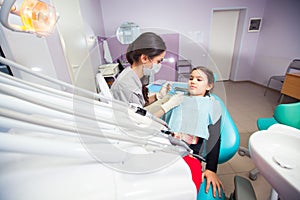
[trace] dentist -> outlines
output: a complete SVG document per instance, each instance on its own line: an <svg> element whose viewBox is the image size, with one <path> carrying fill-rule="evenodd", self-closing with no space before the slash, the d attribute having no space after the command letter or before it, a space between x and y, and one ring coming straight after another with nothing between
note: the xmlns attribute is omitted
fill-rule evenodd
<svg viewBox="0 0 300 200"><path fill-rule="evenodd" d="M171 87L166 83L159 92L154 95L145 98L143 94L143 87L141 79L146 75L150 75L159 71L161 67L161 63L163 60L166 53L166 46L164 42L161 37L154 33L150 32L145 32L129 45L127 49L126 57L131 66L124 69L122 72L114 82L111 88L112 93L114 98L119 100L133 104L143 108L148 100L147 105L151 104L157 100L162 98L167 94ZM172 96L165 104L161 105L161 109L154 113L155 116L159 117L166 113L171 109L177 106L182 102L183 96L181 94Z"/></svg>

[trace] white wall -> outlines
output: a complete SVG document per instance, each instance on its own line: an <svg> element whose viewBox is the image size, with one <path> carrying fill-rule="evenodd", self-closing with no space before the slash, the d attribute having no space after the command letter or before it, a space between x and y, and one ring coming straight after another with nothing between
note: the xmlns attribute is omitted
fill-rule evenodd
<svg viewBox="0 0 300 200"><path fill-rule="evenodd" d="M99 33L103 33L103 26L101 27L98 22L101 21L101 12L97 12L102 9L98 0L83 1L85 18L82 16L80 4L79 0L74 1L70 0L58 1L54 0L50 2L56 9L60 17L53 33L47 37L39 38L32 34L13 32L0 25L1 46L7 58L9 58L23 65L30 67L39 67L43 70L39 72L49 76L75 85L84 88L95 91L95 77L96 69L100 62L99 52L97 47L96 37L93 44L89 39ZM48 85L53 85L40 80L26 74L17 72L12 69L15 76L38 83ZM20 22L19 17L11 16L12 20ZM20 4L21 0L17 0L16 4ZM87 12L93 7L93 12ZM100 16L100 21L96 16ZM91 18L96 20L89 20ZM97 33L94 33L95 29Z"/></svg>
<svg viewBox="0 0 300 200"><path fill-rule="evenodd" d="M82 18L84 25L85 34L89 37L94 37L95 40L93 45L89 45L89 55L93 69L93 73L96 74L98 71L98 66L102 64L101 59L101 54L96 37L101 35L104 36L104 28L102 16L102 10L100 1L96 0L80 0L80 9Z"/></svg>
<svg viewBox="0 0 300 200"><path fill-rule="evenodd" d="M71 81L67 68L67 64L63 53L62 48L59 37L56 30L53 34L46 38L41 38L31 34L16 32L9 30L1 25L0 26L0 34L1 42L0 44L3 50L6 57L7 58L17 62L18 63L23 65L28 68L37 67L42 69L39 73L70 83ZM13 68L12 69L14 76L19 77L25 80L46 85L53 87L60 88L56 84L52 84L48 82L35 77L24 72L21 72ZM14 15L10 15L9 19L9 23L20 25L20 18ZM16 1L17 5L21 2L20 1Z"/></svg>
<svg viewBox="0 0 300 200"><path fill-rule="evenodd" d="M57 24L57 28L61 37L62 41L64 45L64 51L70 65L69 64L70 71L72 75L73 83L75 85L92 91L96 91L95 86L95 77L91 60L89 56L89 45L87 40L87 36L85 30L84 22L80 10L80 5L79 0L63 0L65 1L57 0L53 0L53 4L56 8L60 16L60 18Z"/></svg>
<svg viewBox="0 0 300 200"><path fill-rule="evenodd" d="M80 6L83 20L89 25L95 34L95 35L100 36L104 36L105 32L104 29L104 25L103 21L102 12L101 0L81 0L80 2Z"/></svg>

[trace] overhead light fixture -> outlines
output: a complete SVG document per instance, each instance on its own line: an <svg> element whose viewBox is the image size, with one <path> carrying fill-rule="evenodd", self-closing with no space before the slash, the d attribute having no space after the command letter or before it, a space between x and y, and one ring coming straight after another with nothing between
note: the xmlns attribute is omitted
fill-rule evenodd
<svg viewBox="0 0 300 200"><path fill-rule="evenodd" d="M45 36L50 34L53 30L57 20L56 12L54 7L47 4L47 3L37 0L24 0L21 6L20 10L17 10L14 4L16 0L5 0L1 3L0 14L0 21L2 25L10 30L20 32L24 32L33 33L39 36ZM11 24L8 22L9 14L14 14L20 17L23 24L21 25Z"/></svg>
<svg viewBox="0 0 300 200"><path fill-rule="evenodd" d="M172 57L168 57L170 58L164 58L163 61L165 62L174 63L175 61L176 60Z"/></svg>

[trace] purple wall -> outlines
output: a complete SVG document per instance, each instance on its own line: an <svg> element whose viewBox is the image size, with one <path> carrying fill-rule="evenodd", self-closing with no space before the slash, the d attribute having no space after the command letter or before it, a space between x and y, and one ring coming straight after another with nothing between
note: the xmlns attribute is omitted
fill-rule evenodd
<svg viewBox="0 0 300 200"><path fill-rule="evenodd" d="M89 24L96 36L104 36L105 34L105 30L103 20L102 8L101 4L101 0L83 0L85 1L80 1L80 5L81 9L82 17L85 22Z"/></svg>
<svg viewBox="0 0 300 200"><path fill-rule="evenodd" d="M260 34L256 51L255 61L253 65L253 72L251 78L251 80L261 84L266 84L269 77L273 75L283 75L289 63L295 58L300 58L300 21L299 23L300 15L300 0L294 0L283 1L279 0L267 0L262 27ZM274 88L280 88L281 84L276 84L276 81L270 86Z"/></svg>
<svg viewBox="0 0 300 200"><path fill-rule="evenodd" d="M172 33L174 34L161 34L160 36L162 37L166 44L167 48L167 50L165 58L167 61L170 57L174 58L174 62L172 63L168 62L164 62L163 61L161 70L155 75L155 79L157 80L159 79L163 79L171 81L175 81L175 75L176 77L175 70L175 64L178 59L179 43L179 34L178 34ZM123 61L126 61L126 55L125 57L127 47L128 45L121 44L117 39L116 37L110 37L112 38L107 38L108 44L111 54L113 60L115 63L117 59L119 59ZM103 51L100 47L100 52L103 56ZM99 44L102 48L102 44L100 40L99 39Z"/></svg>
<svg viewBox="0 0 300 200"><path fill-rule="evenodd" d="M161 30L166 32L177 33L185 37L191 39L183 45L179 40L179 54L187 59L192 60L193 65L202 65L207 63L208 56L202 56L204 52L208 50L209 46L209 39L211 28L211 24L212 14L214 9L246 9L247 14L246 18L253 17L262 17L264 10L266 0L226 0L228 1L220 0L188 0L184 1L180 0L153 0L150 2L146 0L101 0L103 12L103 17L106 36L114 35L119 25L126 21L131 21L136 23L143 29ZM257 40L259 34L249 34L245 31L241 41L239 66L235 68L236 74L235 80L249 80L251 75L251 70L255 54ZM199 42L195 37L195 33L199 33L202 35ZM203 50L198 50L200 45ZM220 38L222 35L220 32Z"/></svg>
<svg viewBox="0 0 300 200"><path fill-rule="evenodd" d="M238 0L184 0L153 0L150 2L146 0L101 0L102 12L104 27L106 36L114 36L119 25L126 21L131 21L137 23L143 29L148 29L163 30L166 32L177 33L180 35L179 42L179 55L184 54L184 57L198 63L193 63L194 65L205 64L207 58L200 55L209 48L209 38L211 27L211 22L213 10L232 9L245 9L245 18L243 31L241 34L241 40L239 50L239 56L236 63L234 80L238 81L249 80L262 84L266 83L270 75L283 72L286 66L291 59L300 55L299 47L300 43L298 38L300 34L299 25L299 0ZM263 17L262 28L259 33L251 33L247 32L248 20L252 17ZM192 45L185 41L195 41L194 36L198 32L201 36L199 43L193 42L197 45ZM181 40L182 36L191 40L185 40L183 46ZM202 52L198 54L199 46L203 47ZM196 61L201 58L202 60Z"/></svg>
<svg viewBox="0 0 300 200"><path fill-rule="evenodd" d="M155 75L155 80L159 80L159 79L171 81L175 81L176 77L176 73L175 66L177 59L178 61L179 45L179 34L163 34L165 35L161 35L161 36L165 42L167 47L167 52L165 58L167 60L170 58L174 58L174 62L172 63L167 61L162 63L162 67L160 71L156 74Z"/></svg>

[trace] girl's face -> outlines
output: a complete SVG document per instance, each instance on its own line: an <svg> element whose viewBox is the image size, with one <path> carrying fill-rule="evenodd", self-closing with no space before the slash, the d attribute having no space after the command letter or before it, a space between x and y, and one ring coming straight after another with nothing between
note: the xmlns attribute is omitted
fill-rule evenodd
<svg viewBox="0 0 300 200"><path fill-rule="evenodd" d="M199 70L193 70L190 76L188 83L188 89L191 96L204 96L206 92L206 90L210 90L212 87L212 86L208 84L208 80L207 76L203 71Z"/></svg>

